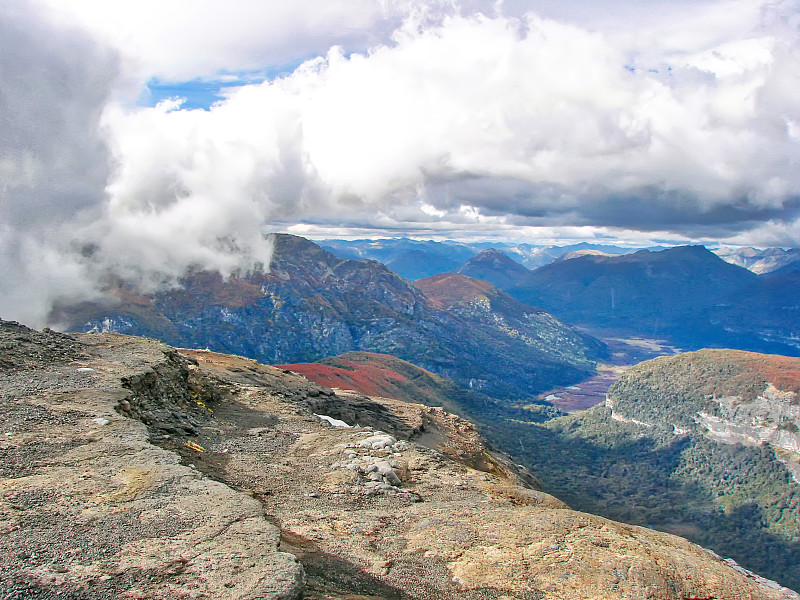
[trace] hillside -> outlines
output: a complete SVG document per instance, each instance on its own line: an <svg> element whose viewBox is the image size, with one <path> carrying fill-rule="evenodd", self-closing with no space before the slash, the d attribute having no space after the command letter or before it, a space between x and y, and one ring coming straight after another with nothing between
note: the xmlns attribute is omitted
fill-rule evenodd
<svg viewBox="0 0 800 600"><path fill-rule="evenodd" d="M726 303L715 312L715 320L728 331L740 337L756 337L790 349L780 353L797 355L800 351L800 271L790 268L797 263L793 263L785 269L780 269L761 276L752 282L728 296Z"/></svg>
<svg viewBox="0 0 800 600"><path fill-rule="evenodd" d="M455 270L459 266L458 262L437 254L421 250L411 250L400 255L392 260L385 263L387 267L398 274L406 280L411 281Z"/></svg>
<svg viewBox="0 0 800 600"><path fill-rule="evenodd" d="M389 355L361 352L350 352L336 357L329 357L314 363L287 364L277 366L300 374L312 381L321 385L360 392L367 395L398 399L434 406L447 406L453 393L454 383L418 367L408 362Z"/></svg>
<svg viewBox="0 0 800 600"><path fill-rule="evenodd" d="M542 426L506 425L508 440L500 445L509 450L518 451L521 443L528 450L526 464L539 475L545 488L578 508L621 520L680 534L790 586L800 587L800 454L800 400L800 359L727 350L706 350L647 361L628 370L608 392L607 404L577 415L556 419Z"/></svg>
<svg viewBox="0 0 800 600"><path fill-rule="evenodd" d="M532 422L541 422L564 413L545 402L515 402L493 398L476 390L463 387L452 380L434 374L403 360L390 355L365 352L349 352L339 356L324 358L314 363L285 364L277 366L298 373L318 384L341 389L356 391L364 394L413 402L442 408L469 419L481 427L488 423L506 419L514 419Z"/></svg>
<svg viewBox="0 0 800 600"><path fill-rule="evenodd" d="M712 346L789 354L798 353L785 340L762 336L758 327L749 327L750 319L771 319L773 315L752 307L746 290L757 283L757 276L748 270L728 263L701 246L683 246L657 252L643 251L615 257L589 255L551 264L536 270L507 292L518 300L541 307L567 322L651 337L665 337L675 344L690 349ZM738 318L728 318L734 312Z"/></svg>
<svg viewBox="0 0 800 600"><path fill-rule="evenodd" d="M306 239L277 234L270 272L225 279L214 273L194 273L184 278L180 288L142 296L120 287L118 305L65 307L53 317L72 330L113 331L151 336L177 346L200 347L247 356L268 363L309 362L355 350L391 354L498 398L529 398L554 385L577 381L591 374L600 344L587 336L571 336L569 346L542 345L533 334L534 322L528 323L525 335L507 327L502 319L493 324L491 316L478 322L473 316L446 309L378 262L339 259ZM561 332L572 331L551 317L539 318L540 338L561 339Z"/></svg>
<svg viewBox="0 0 800 600"><path fill-rule="evenodd" d="M677 598L746 598L750 600L796 600L799 596L734 567L681 538L576 512L537 488L531 475L485 444L471 424L437 409L333 391L248 359L202 351L172 349L153 340L110 334L66 335L0 322L1 400L0 487L0 598L79 598L83 600L195 598L289 600L473 600L514 598L671 600ZM342 426L354 415L371 422L369 426Z"/></svg>
<svg viewBox="0 0 800 600"><path fill-rule="evenodd" d="M416 281L415 285L433 302L460 317L474 329L483 332L496 348L506 348L506 355L510 356L514 351L510 341L524 343L530 350L539 352L543 356L559 357L563 363L578 364L575 357L581 357L585 360L606 357L607 349L603 343L571 326L561 322L548 312L519 302L487 282L458 274L443 274Z"/></svg>

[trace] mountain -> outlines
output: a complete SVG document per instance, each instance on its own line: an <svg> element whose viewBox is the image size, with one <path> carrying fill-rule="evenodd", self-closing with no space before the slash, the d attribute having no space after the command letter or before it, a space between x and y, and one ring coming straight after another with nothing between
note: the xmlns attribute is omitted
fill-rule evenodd
<svg viewBox="0 0 800 600"><path fill-rule="evenodd" d="M674 444L682 446L675 479L687 486L699 486L711 501L693 521L706 529L723 513L749 519L747 527L734 532L730 526L719 526L717 533L724 539L716 546L733 557L747 558L751 567L781 575L782 579L794 586L800 585L800 461L800 358L727 350L704 350L642 363L625 373L609 391L607 403L612 418L641 424L639 430L652 429L648 436L655 438L659 431ZM750 546L746 552L742 547L743 543ZM707 538L698 535L701 544ZM788 554L779 550L788 547Z"/></svg>
<svg viewBox="0 0 800 600"><path fill-rule="evenodd" d="M565 253L588 250L594 250L613 255L630 253L639 249L583 242L566 246L562 246L494 241L486 242L469 242L418 240L403 238L368 240L347 240L331 239L319 241L320 246L340 258L353 259L371 259L387 264L405 252L417 250L431 253L454 261L460 264L481 251L492 248L498 249L527 268L532 269L548 264ZM648 248L654 250L664 248Z"/></svg>
<svg viewBox="0 0 800 600"><path fill-rule="evenodd" d="M459 265L481 250L483 246L451 241L439 242L428 240L416 240L405 238L366 240L347 240L331 239L319 241L319 245L339 258L352 259L370 259L387 264L397 259L405 253L418 251L453 261Z"/></svg>
<svg viewBox="0 0 800 600"><path fill-rule="evenodd" d="M532 252L528 253L524 253L524 258L518 261L529 269L533 270L537 268L551 263L567 255L596 253L610 255L620 255L629 254L642 249L616 246L612 245L593 244L585 242L563 246L539 246ZM652 251L664 249L660 247L652 247L647 249ZM506 250L509 255L513 255L513 247Z"/></svg>
<svg viewBox="0 0 800 600"><path fill-rule="evenodd" d="M725 330L742 338L756 338L761 339L786 348L781 352L796 355L800 350L800 271L792 269L790 264L783 268L763 275L729 295L726 302L715 312L715 321L725 328Z"/></svg>
<svg viewBox="0 0 800 600"><path fill-rule="evenodd" d="M278 367L297 373L318 384L345 390L350 390L373 396L377 396L444 408L450 412L469 419L481 428L486 424L511 419L529 422L542 422L564 413L545 402L511 402L507 399L499 400L473 389L467 388L450 379L436 375L411 363L390 355L365 352L349 352L339 356L323 358L316 362L278 365Z"/></svg>
<svg viewBox="0 0 800 600"><path fill-rule="evenodd" d="M386 266L407 280L412 281L418 279L452 271L458 268L459 263L441 255L426 251L420 250L411 250L404 253L386 263Z"/></svg>
<svg viewBox="0 0 800 600"><path fill-rule="evenodd" d="M415 286L424 292L427 297L449 312L456 314L476 330L483 331L495 348L507 348L506 364L512 364L515 342L523 342L528 349L537 351L543 356L560 357L564 364L580 364L579 356L585 361L606 357L607 350L604 344L572 327L561 322L546 311L523 304L487 282L458 274L442 274L415 282Z"/></svg>
<svg viewBox="0 0 800 600"><path fill-rule="evenodd" d="M504 398L529 398L552 386L582 379L593 371L598 344L591 339L572 337L575 343L568 349L542 347L529 332L525 336L484 318L478 328L476 319L451 311L426 297L421 291L376 261L341 260L306 239L278 234L270 271L224 280L219 274L205 272L186 275L180 288L149 295L118 294L119 302L112 306L87 305L63 308L53 317L73 330L96 331L114 330L123 333L147 335L181 347L204 347L245 356L271 363L308 362L354 350L391 354L493 396ZM542 326L568 330L551 317L552 324L541 318Z"/></svg>
<svg viewBox="0 0 800 600"><path fill-rule="evenodd" d="M774 248L758 249L749 247L735 248L721 247L714 250L716 254L728 262L746 268L759 275L770 273L794 265L790 270L800 269L800 249L792 249Z"/></svg>
<svg viewBox="0 0 800 600"><path fill-rule="evenodd" d="M747 299L739 291L757 281L757 276L744 268L727 263L702 246L683 246L657 252L643 251L615 257L589 255L548 265L533 272L507 291L520 301L542 307L565 321L583 325L611 329L650 337L665 336L682 347L695 348L711 345L736 347L754 350L776 350L792 353L790 346L764 339L748 331L729 331L720 320L733 306L747 306Z"/></svg>
<svg viewBox="0 0 800 600"><path fill-rule="evenodd" d="M705 350L645 361L624 373L608 392L606 405L525 428L509 421L503 425L506 442L494 437L503 449L516 450L517 458L537 474L545 490L567 501L571 506L618 520L679 534L791 587L800 587L800 433L800 362L799 358L726 350Z"/></svg>
<svg viewBox="0 0 800 600"><path fill-rule="evenodd" d="M469 418L478 424L497 418L516 418L542 421L560 413L546 405L536 405L532 407L515 407L507 401L500 401L474 390L463 387L452 380L434 374L408 362L390 355L365 352L349 352L339 356L324 358L314 363L285 364L278 367L298 373L318 384L340 389L356 391L368 395L413 402L431 406L443 407L450 412Z"/></svg>
<svg viewBox="0 0 800 600"><path fill-rule="evenodd" d="M473 278L484 280L501 289L511 287L531 272L530 271L497 249L487 249L471 258L454 271Z"/></svg>
<svg viewBox="0 0 800 600"><path fill-rule="evenodd" d="M616 418L654 424L674 430L698 430L719 441L756 446L766 443L796 454L800 453L800 358L729 350L706 350L666 357L639 364L624 374L609 391L607 404ZM800 479L800 464L795 464L797 473ZM800 535L800 514L796 529Z"/></svg>
<svg viewBox="0 0 800 600"><path fill-rule="evenodd" d="M483 441L472 424L438 409L330 390L287 372L240 357L195 350L176 350L153 340L110 334L65 335L50 331L35 332L13 323L0 322L0 426L4 433L0 442L0 597L11 599L32 597L95 600L195 598L288 600L323 599L449 600L519 598L671 600L677 598L747 598L751 600L797 600L799 596L738 567L681 538L576 512L537 488L534 477ZM342 421L354 414L370 420L370 427Z"/></svg>
<svg viewBox="0 0 800 600"><path fill-rule="evenodd" d="M567 260L569 260L583 256L589 255L610 257L615 255L610 253L599 250L593 249L585 249L583 250L578 250L565 253L556 258L553 262L561 262Z"/></svg>

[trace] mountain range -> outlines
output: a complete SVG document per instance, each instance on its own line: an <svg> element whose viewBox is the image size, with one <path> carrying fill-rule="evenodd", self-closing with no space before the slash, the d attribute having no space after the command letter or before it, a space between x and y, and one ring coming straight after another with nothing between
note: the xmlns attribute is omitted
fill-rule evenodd
<svg viewBox="0 0 800 600"><path fill-rule="evenodd" d="M450 241L437 242L402 238L371 240L321 240L318 244L341 258L378 260L391 267L391 262L410 252L420 252L417 264L413 256L405 257L402 262L415 263L422 267L422 259L441 263L439 272L425 274L425 276L451 271L450 263L441 259L461 264L473 256L487 249L499 250L517 262L532 270L555 261L587 254L623 255L641 250L660 251L668 248L663 246L635 247L624 247L611 244L599 244L584 242L562 246L546 244L514 243L500 241L469 243ZM724 260L760 275L783 269L797 269L800 265L800 249L736 247L718 246L709 249ZM400 270L392 268L402 275Z"/></svg>
<svg viewBox="0 0 800 600"><path fill-rule="evenodd" d="M74 331L113 331L154 337L182 347L204 347L254 358L267 363L308 362L354 350L391 354L497 398L532 399L550 387L580 380L594 371L594 361L605 353L603 344L533 307L527 307L483 283L480 298L467 277L450 280L448 287L464 286L462 302L452 305L424 292L425 284L412 285L376 261L358 261L338 258L309 241L295 236L277 235L270 272L223 279L219 274L204 272L189 274L182 281L182 287L149 295L117 294L118 303L106 305L89 304L62 310L56 317Z"/></svg>
<svg viewBox="0 0 800 600"><path fill-rule="evenodd" d="M395 264L406 277L415 279L446 271L464 274L490 282L523 303L543 308L562 320L613 336L617 334L664 338L673 344L689 349L711 346L790 354L800 354L800 322L797 318L799 307L794 301L797 289L798 251L785 249L717 248L712 252L701 246L686 246L667 249L656 248L639 250L609 246L582 244L559 247L538 247L530 245L498 244L491 248L446 242L414 242L410 240L363 240L338 243L339 248ZM477 252L457 266L452 263L469 251ZM427 249L410 251L415 246Z"/></svg>
<svg viewBox="0 0 800 600"><path fill-rule="evenodd" d="M597 251L609 254L625 254L641 249L613 245L593 244L584 242L562 246L539 244L505 242L498 240L487 242L469 242L418 240L402 238L372 240L368 239L354 240L326 239L318 242L320 246L341 258L354 259L373 259L388 265L409 252L424 252L417 257L440 262L442 258L461 264L482 251L491 249L498 250L530 270L549 263L567 253L574 252ZM438 273L448 272L444 270Z"/></svg>
<svg viewBox="0 0 800 600"><path fill-rule="evenodd" d="M762 275L784 269L795 270L800 267L800 249L792 249L774 248L758 249L750 247L735 248L721 247L713 250L718 256L727 261L750 270L757 274Z"/></svg>

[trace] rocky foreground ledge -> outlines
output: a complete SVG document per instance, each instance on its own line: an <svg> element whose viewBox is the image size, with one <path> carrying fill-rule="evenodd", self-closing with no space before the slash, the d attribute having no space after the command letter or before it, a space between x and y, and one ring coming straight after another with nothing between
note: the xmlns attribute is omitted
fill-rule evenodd
<svg viewBox="0 0 800 600"><path fill-rule="evenodd" d="M471 424L437 409L326 389L296 375L246 359L207 352L176 350L152 340L109 334L64 335L0 321L0 598L102 598L327 599L331 600L644 598L651 599L798 599L793 592L756 579L681 538L578 513L539 490L532 476L486 446Z"/></svg>

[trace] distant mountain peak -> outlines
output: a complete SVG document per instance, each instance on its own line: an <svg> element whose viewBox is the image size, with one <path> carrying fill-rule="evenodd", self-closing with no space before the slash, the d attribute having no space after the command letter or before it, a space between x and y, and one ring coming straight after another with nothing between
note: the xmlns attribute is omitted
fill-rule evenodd
<svg viewBox="0 0 800 600"><path fill-rule="evenodd" d="M609 257L618 256L600 250L588 248L590 249L584 249L568 252L558 257L552 262L561 262L585 256L598 256Z"/></svg>
<svg viewBox="0 0 800 600"><path fill-rule="evenodd" d="M490 248L480 252L466 262L473 264L490 262L498 265L502 265L514 268L518 268L525 269L525 268L500 250L494 248Z"/></svg>
<svg viewBox="0 0 800 600"><path fill-rule="evenodd" d="M529 274L529 270L499 250L491 248L482 251L465 262L456 272L471 277L487 281L501 289L515 285L519 280Z"/></svg>

